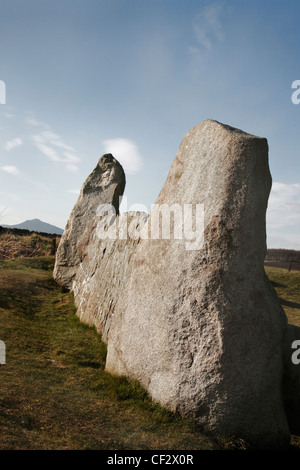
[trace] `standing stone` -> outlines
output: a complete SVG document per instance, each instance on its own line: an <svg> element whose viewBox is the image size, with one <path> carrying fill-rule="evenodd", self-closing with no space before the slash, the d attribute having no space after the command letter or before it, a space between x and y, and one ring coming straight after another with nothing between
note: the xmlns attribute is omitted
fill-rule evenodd
<svg viewBox="0 0 300 470"><path fill-rule="evenodd" d="M94 326L101 335L103 340L107 341L107 336L114 313L115 305L120 296L127 278L127 271L132 253L139 242L139 234L149 215L141 212L130 212L119 215L119 199L122 195L125 187L125 176L121 164L110 154L106 154L100 158L96 167L84 183L79 197L71 213L57 251L54 273L54 277L60 284L73 291L77 314L81 321Z"/></svg>
<svg viewBox="0 0 300 470"><path fill-rule="evenodd" d="M112 238L105 238L105 234L100 234L101 226L110 222L110 217L96 217L90 222L87 232L87 241L82 240L80 251L83 255L82 260L74 278L72 286L77 313L81 321L95 326L106 343L107 337L114 314L116 303L121 296L127 279L127 274L132 254L139 242L139 233L147 220L148 214L141 212L127 212L117 217L112 222L110 226ZM134 228L136 232L136 237L130 237L130 231ZM120 239L119 234L124 237Z"/></svg>
<svg viewBox="0 0 300 470"><path fill-rule="evenodd" d="M191 129L184 138L156 204L183 208L184 204L204 205L204 242L192 250L186 239L142 239L134 252L127 272L128 280L117 303L108 338L107 371L128 376L137 380L149 391L153 399L172 410L194 419L208 431L221 435L241 437L256 447L280 447L289 443L289 432L282 399L283 352L282 347L287 320L275 292L264 271L266 244L265 216L271 183L268 161L268 147L266 139L253 136L215 121L207 120ZM149 231L154 217L153 210L149 218Z"/></svg>
<svg viewBox="0 0 300 470"><path fill-rule="evenodd" d="M95 221L96 213L98 206L102 204L110 204L114 207L117 214L119 213L119 199L123 194L125 186L125 175L122 167L116 159L110 154L105 154L99 160L95 168L83 184L79 197L71 213L57 249L56 260L54 270L54 277L56 281L70 289L79 266L84 256L85 248L88 244L91 236L93 232L92 227Z"/></svg>

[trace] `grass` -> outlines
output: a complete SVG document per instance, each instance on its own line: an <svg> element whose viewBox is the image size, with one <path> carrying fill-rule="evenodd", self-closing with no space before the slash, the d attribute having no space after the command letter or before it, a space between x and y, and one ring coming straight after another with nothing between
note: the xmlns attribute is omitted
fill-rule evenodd
<svg viewBox="0 0 300 470"><path fill-rule="evenodd" d="M6 365L0 366L0 449L27 450L143 450L196 450L226 448L243 448L243 443L226 440L221 444L204 435L196 424L167 411L152 401L146 391L141 386L122 377L113 376L105 372L106 347L95 329L81 323L75 314L73 296L55 283L52 277L54 257L20 258L0 261L0 339L6 342ZM288 272L281 269L267 267L266 271L279 295L290 322L300 325L300 272ZM292 446L300 448L300 441L293 435Z"/></svg>
<svg viewBox="0 0 300 470"><path fill-rule="evenodd" d="M14 258L22 256L30 257L43 256L47 256L51 254L53 237L54 236L33 232L23 235L22 230L4 229L4 232L0 233L0 260ZM59 240L59 236L58 235L56 239L57 244Z"/></svg>
<svg viewBox="0 0 300 470"><path fill-rule="evenodd" d="M289 323L300 327L300 271L289 271L286 269L271 267L265 267L265 270L276 291L282 306L286 314ZM291 446L300 450L300 436L291 436Z"/></svg>
<svg viewBox="0 0 300 470"><path fill-rule="evenodd" d="M122 377L116 377L104 372L106 348L95 329L82 324L75 314L72 294L66 292L52 280L54 257L31 258L20 258L0 262L0 339L6 342L6 365L0 366L0 449L29 450L55 450L104 449L108 450L173 449L213 449L217 444L204 435L195 424L184 420L153 403L144 389L137 384Z"/></svg>
<svg viewBox="0 0 300 470"><path fill-rule="evenodd" d="M265 270L275 289L278 295L280 301L288 319L288 323L295 325L300 326L300 271L290 271L290 272L286 269L277 268L273 267L265 267Z"/></svg>

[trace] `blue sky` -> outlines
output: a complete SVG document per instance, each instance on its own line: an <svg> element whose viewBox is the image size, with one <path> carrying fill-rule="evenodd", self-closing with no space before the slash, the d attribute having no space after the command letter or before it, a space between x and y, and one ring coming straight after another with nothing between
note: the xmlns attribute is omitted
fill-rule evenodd
<svg viewBox="0 0 300 470"><path fill-rule="evenodd" d="M0 0L0 78L6 85L6 103L0 105L0 207L2 224L15 224L34 217L64 228L81 186L103 153L111 150L124 166L127 177L126 195L128 208L151 208L164 182L181 140L190 128L209 117L269 140L269 159L273 182L267 215L268 247L300 249L300 157L299 153L300 105L292 103L292 83L300 78L299 56L300 30L299 26L300 0L212 0Z"/></svg>

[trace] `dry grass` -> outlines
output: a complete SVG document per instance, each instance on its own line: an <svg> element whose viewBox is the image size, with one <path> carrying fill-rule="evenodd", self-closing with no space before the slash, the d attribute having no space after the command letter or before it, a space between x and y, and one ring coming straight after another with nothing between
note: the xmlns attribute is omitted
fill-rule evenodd
<svg viewBox="0 0 300 470"><path fill-rule="evenodd" d="M34 232L27 235L22 235L16 231L9 230L0 233L0 259L9 259L19 257L49 256L51 254L53 237ZM59 237L57 237L57 244L59 241Z"/></svg>
<svg viewBox="0 0 300 470"><path fill-rule="evenodd" d="M72 294L65 292L52 280L53 257L40 258L21 258L0 262L0 337L6 344L7 364L0 367L0 449L46 449L53 450L104 449L108 450L133 449L212 449L216 444L204 435L195 424L184 420L152 402L145 390L136 383L121 377L114 377L104 371L106 347L95 330L81 323L75 314Z"/></svg>
<svg viewBox="0 0 300 470"><path fill-rule="evenodd" d="M286 314L288 319L288 323L295 325L300 326L300 270L293 270L289 272L287 269L284 269L272 267L265 267L265 270L275 289L278 295L279 299Z"/></svg>

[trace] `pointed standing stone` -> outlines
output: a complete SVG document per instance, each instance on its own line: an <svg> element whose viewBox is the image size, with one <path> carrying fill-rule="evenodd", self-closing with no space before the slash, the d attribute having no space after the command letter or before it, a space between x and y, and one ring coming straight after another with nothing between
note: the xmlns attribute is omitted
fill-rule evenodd
<svg viewBox="0 0 300 470"><path fill-rule="evenodd" d="M140 231L147 219L148 214L137 212L131 212L119 215L119 199L122 195L125 187L125 175L122 167L116 159L109 153L100 158L96 168L86 180L81 190L80 195L72 211L57 251L54 273L54 278L61 284L74 292L74 300L80 320L90 325L94 325L104 341L108 340L107 336L114 313L115 306L120 296L127 278L127 271L132 254L139 242L139 238L129 238L127 232L132 228L139 227ZM113 238L106 238L106 232L100 233L103 226L117 227ZM105 215L100 214L108 209L109 213ZM125 238L119 238L119 233Z"/></svg>
<svg viewBox="0 0 300 470"><path fill-rule="evenodd" d="M105 154L99 159L98 163L83 185L78 199L71 213L58 247L56 256L56 260L54 270L54 277L56 281L68 288L71 289L73 281L83 256L85 249L89 242L92 229L91 224L94 224L97 209L100 204L112 204L118 215L119 209L119 197L123 195L125 184L125 175L122 167L116 159L110 154Z"/></svg>

